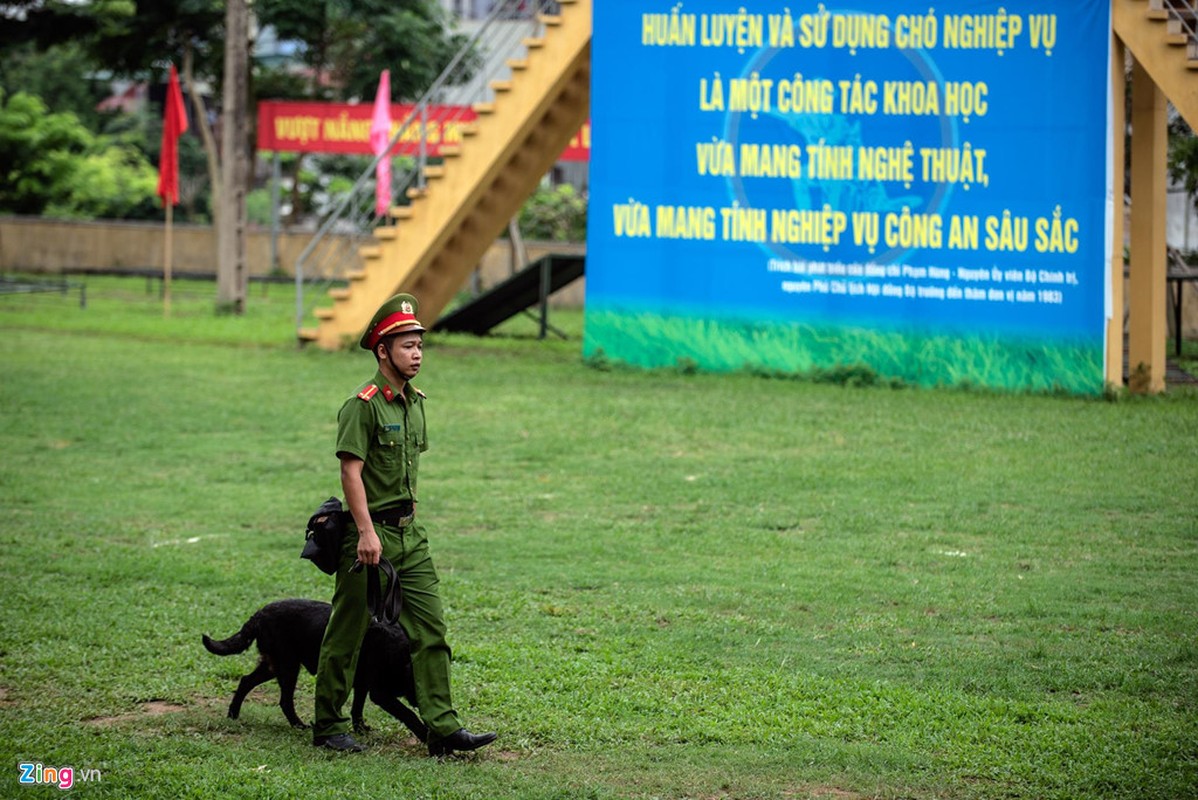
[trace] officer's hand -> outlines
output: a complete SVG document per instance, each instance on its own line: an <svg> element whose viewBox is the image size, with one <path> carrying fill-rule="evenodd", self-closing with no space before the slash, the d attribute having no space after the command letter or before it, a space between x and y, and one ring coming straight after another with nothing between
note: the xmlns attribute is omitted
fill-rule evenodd
<svg viewBox="0 0 1198 800"><path fill-rule="evenodd" d="M357 550L357 558L363 564L369 566L373 566L378 564L381 556L381 543L374 529L359 531L359 536Z"/></svg>

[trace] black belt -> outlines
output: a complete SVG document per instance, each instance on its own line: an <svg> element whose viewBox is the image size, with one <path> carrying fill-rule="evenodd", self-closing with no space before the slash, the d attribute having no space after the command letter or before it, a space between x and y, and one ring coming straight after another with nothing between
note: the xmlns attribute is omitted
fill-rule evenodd
<svg viewBox="0 0 1198 800"><path fill-rule="evenodd" d="M370 512L369 516L374 522L394 527L405 527L413 522L414 514L414 504L410 501L405 501L398 506L378 511Z"/></svg>

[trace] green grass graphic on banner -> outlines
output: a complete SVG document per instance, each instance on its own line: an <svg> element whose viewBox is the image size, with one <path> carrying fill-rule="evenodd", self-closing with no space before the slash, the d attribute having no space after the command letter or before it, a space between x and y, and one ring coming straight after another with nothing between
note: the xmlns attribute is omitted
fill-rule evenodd
<svg viewBox="0 0 1198 800"><path fill-rule="evenodd" d="M890 381L926 386L960 386L973 385L1043 392L1089 393L1103 381L1103 354L1101 346L1081 342L1073 346L1041 340L952 335L789 323L742 322L608 310L587 311L584 349L590 359L604 359L640 367L694 367L715 372L748 371L767 375L829 377L861 382Z"/></svg>

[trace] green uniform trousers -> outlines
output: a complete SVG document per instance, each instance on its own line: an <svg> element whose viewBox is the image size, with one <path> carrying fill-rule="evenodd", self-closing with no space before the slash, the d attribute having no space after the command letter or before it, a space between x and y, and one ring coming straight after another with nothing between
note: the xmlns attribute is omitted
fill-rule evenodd
<svg viewBox="0 0 1198 800"><path fill-rule="evenodd" d="M438 592L438 580L423 527L415 523L402 528L375 524L384 556L393 566L402 585L403 603L399 621L411 642L418 712L434 740L452 734L463 726L452 706L450 678L451 651L446 641L443 608ZM351 522L345 537L332 603L332 613L322 642L318 665L315 698L314 736L330 736L350 731L350 719L342 711L351 691L360 648L371 617L367 604L366 569L354 574L349 570L356 559L357 529ZM386 592L387 578L380 572L381 589Z"/></svg>

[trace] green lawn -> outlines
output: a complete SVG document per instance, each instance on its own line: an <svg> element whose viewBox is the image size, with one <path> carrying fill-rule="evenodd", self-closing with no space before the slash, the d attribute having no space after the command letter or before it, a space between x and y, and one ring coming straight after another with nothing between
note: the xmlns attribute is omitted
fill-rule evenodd
<svg viewBox="0 0 1198 800"><path fill-rule="evenodd" d="M201 632L227 637L261 604L285 597L329 598L332 580L298 558L306 516L339 487L332 449L337 406L374 368L369 354L296 349L291 289L253 286L246 318L212 316L212 284L177 282L170 320L144 280L89 279L86 310L76 295L0 296L0 580L0 747L12 770L0 796L47 796L18 785L17 763L73 767L83 797L418 798L1189 798L1198 792L1198 394L1107 400L835 385L677 370L646 372L583 364L580 314L560 311L551 319L574 338L537 342L533 320L514 320L499 337L430 336L420 387L427 392L431 447L422 463L421 514L430 532L449 616L457 704L473 730L498 730L500 741L471 758L438 764L396 722L368 703L370 752L356 757L321 753L283 720L274 683L255 690L236 722L224 710L252 655L216 658L200 645ZM303 676L296 708L312 718L312 678Z"/></svg>

